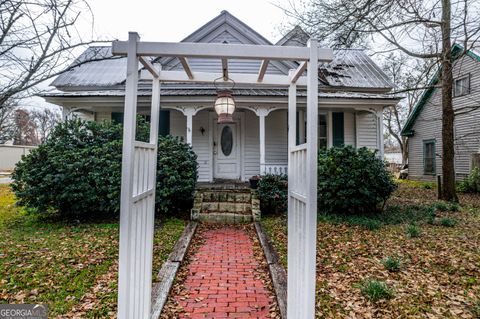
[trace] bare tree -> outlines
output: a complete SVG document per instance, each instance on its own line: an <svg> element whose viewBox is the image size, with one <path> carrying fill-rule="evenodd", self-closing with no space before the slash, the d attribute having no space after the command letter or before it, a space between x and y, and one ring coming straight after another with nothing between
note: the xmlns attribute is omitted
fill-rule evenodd
<svg viewBox="0 0 480 319"><path fill-rule="evenodd" d="M480 33L480 2L476 0L459 0L452 3L451 0L308 0L300 8L291 2L291 8L286 8L285 12L290 16L308 32L320 39L324 40L326 44L341 47L349 47L353 45L363 45L385 43L383 50L398 50L412 57L423 59L434 59L441 65L442 111L442 172L443 178L442 199L453 201L458 201L455 188L454 149L453 127L454 117L452 102L452 88L453 84L452 67L452 40L462 41L466 50L470 49L472 44L477 41Z"/></svg>
<svg viewBox="0 0 480 319"><path fill-rule="evenodd" d="M0 144L3 144L12 140L13 139L14 129L14 125L13 116L16 105L14 104L7 104L2 108L0 108Z"/></svg>
<svg viewBox="0 0 480 319"><path fill-rule="evenodd" d="M406 163L408 156L408 137L400 135L400 133L408 117L419 100L422 94L422 89L428 86L428 81L435 69L436 61L429 59L422 59L412 58L401 52L390 52L386 58L383 65L383 69L393 82L395 86L395 90L392 94L401 94L404 98L396 105L385 109L384 114L384 122L388 136L392 138L399 147L402 154L402 163Z"/></svg>
<svg viewBox="0 0 480 319"><path fill-rule="evenodd" d="M0 0L0 109L10 104L15 100L35 94L38 90L38 85L86 61L78 61L70 65L78 52L75 50L93 42L93 34L87 39L77 31L77 25L88 21L88 26L93 26L93 16L87 2L83 0ZM93 56L88 59L95 60Z"/></svg>
<svg viewBox="0 0 480 319"><path fill-rule="evenodd" d="M53 129L60 119L60 114L57 112L51 110L51 109L46 108L42 110L34 110L30 112L30 116L35 124L36 137L39 142L42 143L47 139Z"/></svg>
<svg viewBox="0 0 480 319"><path fill-rule="evenodd" d="M15 109L13 119L14 123L13 144L16 145L39 145L39 140L37 139L36 128L36 124L32 118L30 113L28 110L20 109Z"/></svg>

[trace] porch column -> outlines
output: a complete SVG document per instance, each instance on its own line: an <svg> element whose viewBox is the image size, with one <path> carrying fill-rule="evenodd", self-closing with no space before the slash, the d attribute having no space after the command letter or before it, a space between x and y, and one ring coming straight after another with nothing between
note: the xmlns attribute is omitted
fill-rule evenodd
<svg viewBox="0 0 480 319"><path fill-rule="evenodd" d="M383 160L384 158L384 146L383 123L383 109L378 111L377 110L376 116L377 114L377 123L378 137L377 142L378 140L378 146L380 158Z"/></svg>
<svg viewBox="0 0 480 319"><path fill-rule="evenodd" d="M193 116L196 114L197 110L194 108L186 108L182 110L182 113L186 116L187 120L186 125L186 142L190 145L192 145L193 120Z"/></svg>
<svg viewBox="0 0 480 319"><path fill-rule="evenodd" d="M255 112L259 118L259 141L260 149L259 147L260 153L260 174L265 174L266 170L265 148L265 119L268 114L269 114L269 110L267 109L259 109Z"/></svg>

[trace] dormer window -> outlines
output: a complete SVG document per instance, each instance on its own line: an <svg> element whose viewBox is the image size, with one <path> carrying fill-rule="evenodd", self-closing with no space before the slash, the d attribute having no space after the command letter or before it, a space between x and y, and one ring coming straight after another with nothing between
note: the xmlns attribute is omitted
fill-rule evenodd
<svg viewBox="0 0 480 319"><path fill-rule="evenodd" d="M470 75L468 74L469 75L463 76L454 80L454 91L453 93L454 97L457 97L469 94L470 92Z"/></svg>

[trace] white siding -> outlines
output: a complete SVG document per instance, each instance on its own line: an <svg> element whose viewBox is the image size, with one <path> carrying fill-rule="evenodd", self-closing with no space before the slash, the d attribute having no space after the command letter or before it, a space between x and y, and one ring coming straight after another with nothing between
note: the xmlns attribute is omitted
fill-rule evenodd
<svg viewBox="0 0 480 319"><path fill-rule="evenodd" d="M192 140L193 149L197 156L199 180L201 182L210 181L212 165L211 159L209 123L209 111L201 111L193 117ZM182 138L185 142L186 136L186 117L180 111L170 110L170 135ZM201 126L205 130L203 136L200 130Z"/></svg>
<svg viewBox="0 0 480 319"><path fill-rule="evenodd" d="M170 110L170 135L180 137L184 140L186 139L186 116L184 116L181 112L174 110ZM195 121L195 117L194 116L193 121ZM206 130L208 127L207 125Z"/></svg>
<svg viewBox="0 0 480 319"><path fill-rule="evenodd" d="M210 144L209 123L209 111L201 111L193 117L192 138L193 149L197 156L197 161L199 165L198 173L199 175L199 181L209 181L211 177L212 163ZM203 127L205 131L203 136L200 130L201 127Z"/></svg>
<svg viewBox="0 0 480 319"><path fill-rule="evenodd" d="M378 149L377 142L377 120L375 115L369 112L358 112L356 116L357 121L356 126L358 137L357 135L358 148L362 147L366 147L374 150Z"/></svg>
<svg viewBox="0 0 480 319"><path fill-rule="evenodd" d="M249 111L245 111L245 136L244 159L244 176L246 180L252 176L260 174L259 134L259 118L253 112Z"/></svg>
<svg viewBox="0 0 480 319"><path fill-rule="evenodd" d="M272 111L266 118L265 129L265 140L266 164L288 164L288 139L287 116L288 114L286 110Z"/></svg>
<svg viewBox="0 0 480 319"><path fill-rule="evenodd" d="M110 121L111 119L111 112L96 112L95 115L95 121L97 122Z"/></svg>
<svg viewBox="0 0 480 319"><path fill-rule="evenodd" d="M454 78L470 74L470 94L463 96L453 98L453 103L456 115L454 124L455 144L455 168L458 180L463 178L470 173L470 160L471 154L480 151L480 110L478 107L478 101L480 101L480 63L465 55L464 57L454 62ZM424 175L423 170L423 140L436 139L436 153L442 155L441 116L442 116L441 103L441 89L436 89L425 105L421 113L417 118L413 126L414 136L409 138L409 176L411 179L428 180L433 180L435 177L431 175ZM436 174L441 175L442 169L442 164L441 157L437 155L436 164Z"/></svg>
<svg viewBox="0 0 480 319"><path fill-rule="evenodd" d="M351 112L344 112L344 144L347 145L355 146L355 125L354 120L355 122L354 114Z"/></svg>

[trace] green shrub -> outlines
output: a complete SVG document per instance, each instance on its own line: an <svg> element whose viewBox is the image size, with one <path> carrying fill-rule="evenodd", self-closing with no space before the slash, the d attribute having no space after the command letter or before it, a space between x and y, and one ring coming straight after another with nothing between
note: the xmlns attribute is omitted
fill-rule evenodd
<svg viewBox="0 0 480 319"><path fill-rule="evenodd" d="M421 236L421 231L420 227L416 226L415 224L411 224L406 227L406 233L409 238L416 238Z"/></svg>
<svg viewBox="0 0 480 319"><path fill-rule="evenodd" d="M445 212L447 211L456 212L460 210L460 207L458 203L452 202L448 202L441 201L434 203L432 206L434 209Z"/></svg>
<svg viewBox="0 0 480 319"><path fill-rule="evenodd" d="M480 300L478 300L474 302L471 307L472 313L473 313L475 317L473 318L480 318Z"/></svg>
<svg viewBox="0 0 480 319"><path fill-rule="evenodd" d="M439 222L440 224L441 225L445 227L454 227L457 223L458 222L454 219L445 217L443 218L441 218Z"/></svg>
<svg viewBox="0 0 480 319"><path fill-rule="evenodd" d="M370 218L363 216L352 216L350 217L346 217L346 220L349 225L358 226L359 226L367 230L371 230L371 231L380 229L382 227L382 223L378 220Z"/></svg>
<svg viewBox="0 0 480 319"><path fill-rule="evenodd" d="M377 301L381 299L391 299L394 295L393 291L385 282L371 279L370 279L363 282L361 286L361 292L368 298L373 301Z"/></svg>
<svg viewBox="0 0 480 319"><path fill-rule="evenodd" d="M429 222L434 219L435 215L435 210L432 206L427 206L411 204L407 204L403 205L388 205L383 213L378 216L385 224L392 224L413 223L422 222L426 221Z"/></svg>
<svg viewBox="0 0 480 319"><path fill-rule="evenodd" d="M262 176L258 184L258 192L260 200L262 212L269 213L284 213L287 211L288 199L288 179L286 175L278 175L268 174L263 176Z"/></svg>
<svg viewBox="0 0 480 319"><path fill-rule="evenodd" d="M80 217L92 217L99 215L118 213L120 204L121 165L122 151L122 125L106 122L102 123L73 120L58 124L46 142L26 156L17 164L12 176L14 180L12 187L21 205L34 209L40 212L54 211L66 216L73 215ZM174 211L181 208L192 200L197 174L196 156L188 145L173 137L159 137L159 147L157 163L156 207L160 212ZM137 139L145 141L148 135L148 127L144 121L140 120L137 129Z"/></svg>
<svg viewBox="0 0 480 319"><path fill-rule="evenodd" d="M352 214L370 212L378 210L378 206L386 201L391 194L397 187L393 180L391 175L387 170L384 162L377 157L375 153L365 148L356 149L351 146L344 147L335 147L320 151L318 158L318 205L319 211L330 213L339 213Z"/></svg>
<svg viewBox="0 0 480 319"><path fill-rule="evenodd" d="M471 193L480 193L480 168L476 167L475 167L469 175L468 177L467 177L462 181L458 184L458 190L462 192Z"/></svg>
<svg viewBox="0 0 480 319"><path fill-rule="evenodd" d="M401 260L399 257L389 256L388 257L383 260L382 259L382 264L385 268L386 269L391 272L397 272L400 270L401 266Z"/></svg>

